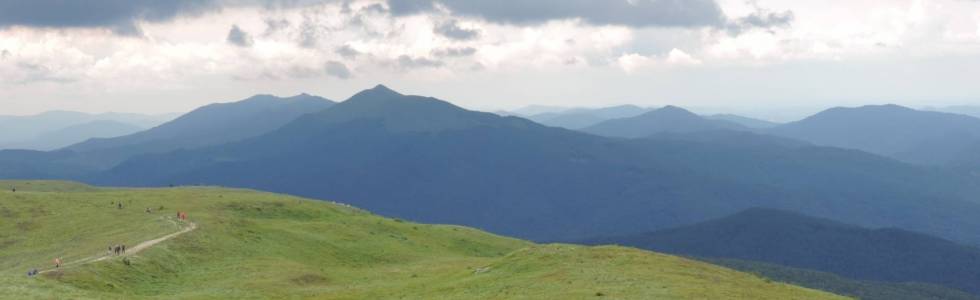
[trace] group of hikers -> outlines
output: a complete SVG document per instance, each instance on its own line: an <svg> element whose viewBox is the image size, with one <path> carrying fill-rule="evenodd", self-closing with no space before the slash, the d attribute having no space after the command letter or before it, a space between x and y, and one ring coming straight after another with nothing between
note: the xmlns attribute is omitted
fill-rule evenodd
<svg viewBox="0 0 980 300"><path fill-rule="evenodd" d="M126 250L126 246L124 245L116 245L114 246L109 246L108 251L109 255L118 255L125 254Z"/></svg>

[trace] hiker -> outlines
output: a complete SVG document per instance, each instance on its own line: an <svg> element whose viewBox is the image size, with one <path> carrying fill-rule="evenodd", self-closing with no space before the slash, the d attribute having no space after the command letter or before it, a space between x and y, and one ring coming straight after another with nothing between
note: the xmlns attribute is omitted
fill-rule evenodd
<svg viewBox="0 0 980 300"><path fill-rule="evenodd" d="M113 247L110 245L108 248L107 255L111 255L113 251Z"/></svg>
<svg viewBox="0 0 980 300"><path fill-rule="evenodd" d="M124 244L121 246L121 250L124 255L126 251L126 246Z"/></svg>
<svg viewBox="0 0 980 300"><path fill-rule="evenodd" d="M121 250L119 245L116 245L114 248L114 253L115 255L119 255L120 254L120 250Z"/></svg>
<svg viewBox="0 0 980 300"><path fill-rule="evenodd" d="M61 263L62 265L62 260L59 258L55 258L54 260L55 266L56 268L60 268Z"/></svg>
<svg viewBox="0 0 980 300"><path fill-rule="evenodd" d="M147 213L151 213L151 209L150 208L146 208L145 211Z"/></svg>
<svg viewBox="0 0 980 300"><path fill-rule="evenodd" d="M117 206L119 208L117 209L122 209L123 207L121 202L119 202Z"/></svg>

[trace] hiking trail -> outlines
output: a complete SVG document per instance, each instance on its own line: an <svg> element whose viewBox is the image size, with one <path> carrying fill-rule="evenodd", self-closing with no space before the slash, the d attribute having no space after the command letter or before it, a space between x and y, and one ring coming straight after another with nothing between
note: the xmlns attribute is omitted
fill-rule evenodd
<svg viewBox="0 0 980 300"><path fill-rule="evenodd" d="M80 265L102 261L115 257L125 257L134 255L155 245L183 234L197 229L196 223L188 221L183 223L187 225L179 231L154 239L145 241L127 249L126 253L118 255L106 254L98 255L81 259L74 261L61 264L61 269L69 266ZM60 268L51 268L38 272L42 274L58 270ZM173 222L179 226L181 223Z"/></svg>

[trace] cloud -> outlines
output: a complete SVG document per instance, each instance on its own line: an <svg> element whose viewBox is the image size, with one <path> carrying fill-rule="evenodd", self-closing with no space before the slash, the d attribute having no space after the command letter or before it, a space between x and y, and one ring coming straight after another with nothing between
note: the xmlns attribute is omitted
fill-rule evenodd
<svg viewBox="0 0 980 300"><path fill-rule="evenodd" d="M189 15L195 15L219 9L221 6L218 0L170 0L166 1L150 0L96 0L76 1L54 0L35 0L25 1L12 0L8 1L0 1L0 27L21 26L47 28L107 28L118 34L125 35L131 35L140 33L138 22L159 22L168 21L178 16Z"/></svg>
<svg viewBox="0 0 980 300"><path fill-rule="evenodd" d="M626 72L631 73L639 69L649 67L655 65L656 63L655 59L649 57L634 53L631 53L620 56L616 61L620 68Z"/></svg>
<svg viewBox="0 0 980 300"><path fill-rule="evenodd" d="M254 43L254 42L251 36L248 32L244 31L237 25L233 25L230 30L227 37L227 42L234 45L241 47L251 47Z"/></svg>
<svg viewBox="0 0 980 300"><path fill-rule="evenodd" d="M415 58L405 55L399 56L397 61L399 66L406 69L426 68L439 67L443 66L445 64L443 62L422 57Z"/></svg>
<svg viewBox="0 0 980 300"><path fill-rule="evenodd" d="M442 57L463 57L470 56L476 53L478 49L471 47L457 47L455 48L451 47L450 48L434 49L431 53L435 56Z"/></svg>
<svg viewBox="0 0 980 300"><path fill-rule="evenodd" d="M451 39L456 40L460 40L462 41L475 39L480 36L480 31L475 29L469 29L460 27L457 20L450 20L436 25L433 30L436 33Z"/></svg>
<svg viewBox="0 0 980 300"><path fill-rule="evenodd" d="M698 65L702 64L702 61L695 58L689 54L679 49L675 48L668 53L666 60L667 64L684 65Z"/></svg>
<svg viewBox="0 0 980 300"><path fill-rule="evenodd" d="M726 23L726 19L718 4L713 0L556 0L510 1L460 0L387 0L392 15L408 15L437 10L441 7L449 10L454 15L480 18L491 22L522 25L543 23L548 21L567 19L579 19L592 25L620 25L636 27L695 27L712 26L721 27Z"/></svg>
<svg viewBox="0 0 980 300"><path fill-rule="evenodd" d="M345 44L335 49L335 52L345 58L351 59L356 57L362 53L358 51L349 45Z"/></svg>
<svg viewBox="0 0 980 300"><path fill-rule="evenodd" d="M325 70L328 75L336 77L342 79L349 79L352 75L350 71L346 65L340 62L336 61L330 61L325 64Z"/></svg>
<svg viewBox="0 0 980 300"><path fill-rule="evenodd" d="M265 33L264 31L263 36L269 36L276 33L288 28L292 23L287 19L282 18L278 19L267 18L263 21L266 25Z"/></svg>
<svg viewBox="0 0 980 300"><path fill-rule="evenodd" d="M665 57L659 58L653 55L646 56L635 53L624 54L616 60L617 65L627 73L632 73L638 70L654 67L675 65L678 66L686 66L701 65L702 61L679 49L674 48L667 53Z"/></svg>
<svg viewBox="0 0 980 300"><path fill-rule="evenodd" d="M795 14L791 11L775 12L762 9L757 7L755 12L743 17L730 21L727 27L729 32L736 35L754 28L774 28L787 27L791 25L795 18Z"/></svg>
<svg viewBox="0 0 980 300"><path fill-rule="evenodd" d="M388 0L387 2L390 12L395 15L407 15L420 13L433 10L435 9L435 4L430 0Z"/></svg>

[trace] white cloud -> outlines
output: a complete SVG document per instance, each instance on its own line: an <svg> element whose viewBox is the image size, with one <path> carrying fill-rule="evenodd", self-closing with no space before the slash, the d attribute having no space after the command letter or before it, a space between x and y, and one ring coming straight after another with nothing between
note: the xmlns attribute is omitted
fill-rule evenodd
<svg viewBox="0 0 980 300"><path fill-rule="evenodd" d="M452 14L442 10L394 18L378 7L384 0L355 0L314 5L271 9L251 6L231 7L203 17L179 17L169 21L138 24L146 37L122 37L104 29L28 29L21 27L0 28L0 74L0 99L19 102L17 109L41 111L36 95L49 92L94 101L147 102L195 92L205 95L192 100L166 100L172 107L184 109L218 99L239 97L237 93L287 91L291 93L321 89L343 95L361 83L368 87L380 81L398 86L397 82L433 82L441 80L462 84L468 79L486 86L507 83L512 74L524 74L541 81L565 82L570 78L582 78L597 90L623 81L624 71L633 79L660 73L742 68L778 68L783 65L884 62L899 64L915 59L923 61L953 56L980 56L980 1L940 0L849 1L731 0L718 1L726 16L734 20L759 13L760 7L769 12L793 11L792 26L745 29L737 35L719 28L640 28L599 24L571 19L517 25ZM478 29L480 34L452 40L432 30L455 19L461 29ZM248 48L228 44L229 29L236 25L249 36ZM531 95L506 101L526 101L548 95ZM345 85L333 84L346 76ZM488 88L481 95L500 90ZM155 96L128 97L143 93Z"/></svg>
<svg viewBox="0 0 980 300"><path fill-rule="evenodd" d="M621 68L628 73L631 73L639 69L651 67L657 65L656 59L634 53L632 53L621 55L617 60L617 62L620 68Z"/></svg>
<svg viewBox="0 0 980 300"><path fill-rule="evenodd" d="M674 48L668 53L666 61L668 64L681 65L699 65L703 62L693 57L687 53L679 49Z"/></svg>

